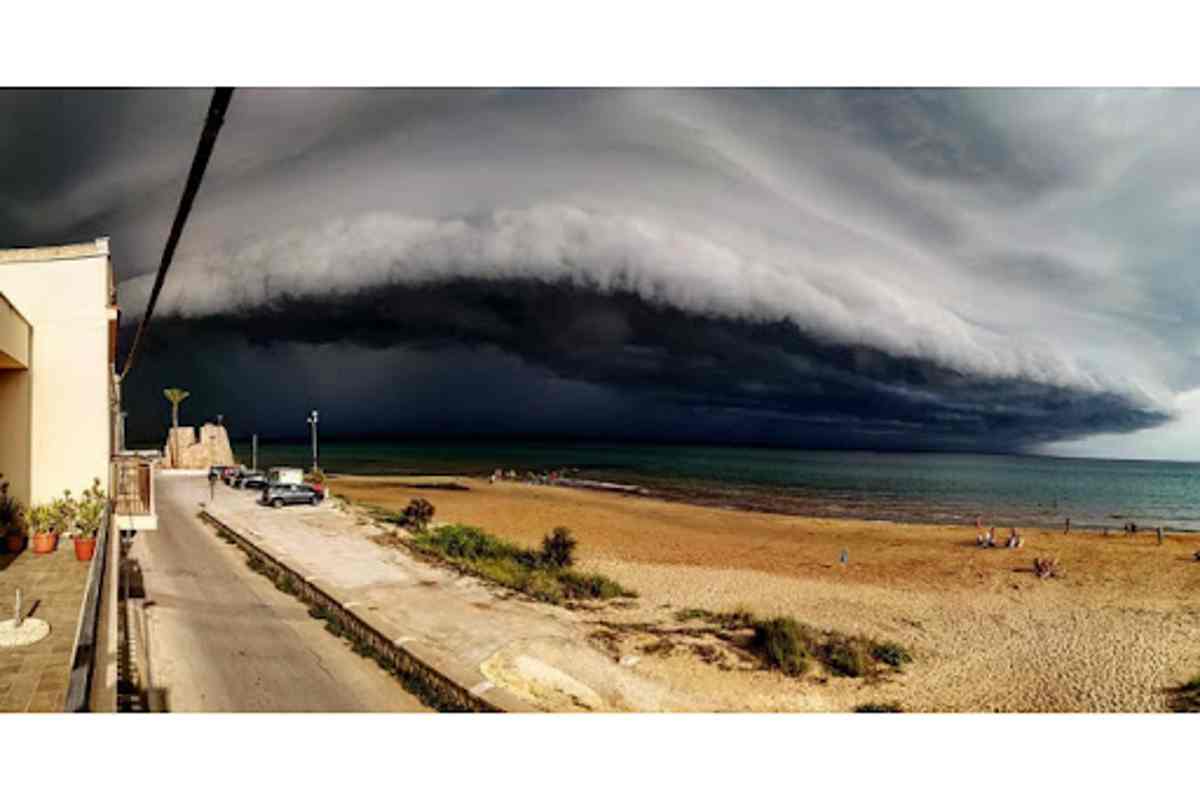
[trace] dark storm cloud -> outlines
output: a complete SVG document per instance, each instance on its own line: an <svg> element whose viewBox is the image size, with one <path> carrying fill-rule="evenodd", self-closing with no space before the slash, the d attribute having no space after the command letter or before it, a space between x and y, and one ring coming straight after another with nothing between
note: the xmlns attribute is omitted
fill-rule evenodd
<svg viewBox="0 0 1200 802"><path fill-rule="evenodd" d="M1200 197L1200 167L1190 143L1200 131L1200 101L1191 93L934 91L263 91L239 91L162 299L159 336L205 335L202 353L226 353L216 375L191 359L196 382L237 383L272 396L287 380L280 353L293 371L309 357L336 371L346 415L397 431L448 426L458 409L483 432L543 427L564 433L615 426L599 410L617 410L631 433L779 442L1004 449L1153 426L1169 418L1178 395L1199 384L1197 286L1170 280L1188 267ZM203 114L205 92L88 96L0 95L6 121L28 114L32 126L6 124L0 188L0 240L13 245L111 234L127 322L139 314ZM468 404L455 367L421 374L423 386L454 388L445 403L372 403L359 390L436 363L439 353L470 366L472 395L486 397L511 381L540 388L555 404L532 417ZM133 380L153 387L171 370L170 350L151 356ZM29 178L58 149L72 150L46 176ZM252 391L244 403L260 417L270 414ZM57 126L55 135L39 146L38 130ZM76 134L62 134L75 105Z"/></svg>
<svg viewBox="0 0 1200 802"><path fill-rule="evenodd" d="M187 337L210 342L243 337L264 362L273 344L287 342L316 347L332 344L441 356L445 374L469 375L470 394L484 392L490 401L469 417L477 432L563 434L561 415L520 415L529 405L502 401L494 395L496 386L538 386L552 375L576 390L575 396L556 387L554 405L561 412L580 404L579 388L604 388L609 396L607 420L590 422L585 432L670 439L682 436L678 426L648 427L646 417L702 414L685 430L688 437L721 442L745 436L745 428L729 432L728 418L751 418L770 425L767 443L1012 450L1063 437L1099 431L1131 431L1164 422L1163 413L1131 406L1129 400L1107 391L1083 392L1017 380L989 380L939 368L923 360L898 358L874 348L821 343L789 323L764 324L704 317L650 303L633 293L582 290L566 282L457 280L422 286L393 286L339 296L337 300L290 298L283 292L267 305L190 320L163 319L146 358L161 359L165 343ZM416 409L411 400L385 394L374 402L384 418L406 418L411 432L445 432L452 423L432 414L450 405L461 418L461 390L440 379L441 392ZM481 347L518 357L498 370L477 364ZM613 432L611 412L621 408L624 418ZM219 363L222 358L214 348L205 358ZM439 423L422 428L414 422L433 419ZM582 408L572 415L579 426Z"/></svg>

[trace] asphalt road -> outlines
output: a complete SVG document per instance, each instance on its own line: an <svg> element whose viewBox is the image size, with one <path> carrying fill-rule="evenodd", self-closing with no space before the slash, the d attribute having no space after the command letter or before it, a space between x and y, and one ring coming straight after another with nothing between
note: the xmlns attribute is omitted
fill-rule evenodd
<svg viewBox="0 0 1200 802"><path fill-rule="evenodd" d="M138 534L129 556L140 563L144 579L151 684L161 691L167 711L238 712L429 712L426 707L372 661L355 655L345 642L325 632L322 622L312 619L302 603L276 589L270 581L247 567L244 553L223 541L197 518L198 503L208 497L207 482L191 477L160 477L156 484L159 530ZM240 492L218 485L217 494Z"/></svg>

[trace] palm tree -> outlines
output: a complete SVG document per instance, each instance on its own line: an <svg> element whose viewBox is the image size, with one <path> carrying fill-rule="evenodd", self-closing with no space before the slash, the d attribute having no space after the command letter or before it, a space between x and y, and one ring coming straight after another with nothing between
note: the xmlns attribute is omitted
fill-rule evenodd
<svg viewBox="0 0 1200 802"><path fill-rule="evenodd" d="M180 388L165 388L163 392L165 397L172 406L172 430L169 438L172 448L172 466L178 468L177 439L175 432L179 425L178 418L179 405L191 394L189 392Z"/></svg>

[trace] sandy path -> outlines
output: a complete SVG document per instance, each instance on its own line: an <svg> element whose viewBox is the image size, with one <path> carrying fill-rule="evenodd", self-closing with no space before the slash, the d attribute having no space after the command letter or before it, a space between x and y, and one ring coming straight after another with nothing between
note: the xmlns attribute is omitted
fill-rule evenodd
<svg viewBox="0 0 1200 802"><path fill-rule="evenodd" d="M1164 689L1200 672L1200 565L1190 558L1200 538L1173 536L1160 548L1152 535L1126 537L1023 531L1028 547L1019 551L975 549L973 531L953 527L807 518L709 508L596 492L459 479L470 491L412 489L402 481L354 477L334 482L334 491L364 502L398 508L417 495L434 502L439 520L467 522L530 545L555 525L567 525L577 534L585 568L599 570L638 590L642 597L636 616L669 616L671 609L698 607L721 610L744 604L759 614L786 613L817 626L904 642L918 658L905 674L876 687L851 679L791 680L760 671L728 671L704 664L685 652L643 661L640 669L712 701L714 709L845 710L865 701L897 700L909 711L1165 711ZM1061 579L1041 581L1028 570L1034 556L1057 555L1066 573ZM851 554L848 568L837 564L843 547Z"/></svg>

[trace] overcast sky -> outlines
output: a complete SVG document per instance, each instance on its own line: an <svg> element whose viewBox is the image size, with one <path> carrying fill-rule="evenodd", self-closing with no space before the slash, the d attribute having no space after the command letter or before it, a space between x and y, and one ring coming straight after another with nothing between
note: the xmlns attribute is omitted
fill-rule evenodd
<svg viewBox="0 0 1200 802"><path fill-rule="evenodd" d="M174 383L193 390L184 419L225 414L235 432L302 437L305 411L316 405L333 433L542 435L883 448L954 449L1187 459L1200 453L1200 275L1192 264L1200 215L1200 95L1186 91L757 91L645 90L545 91L237 90L159 306L153 337L127 388L133 433L158 438L168 411L159 390ZM126 324L140 316L207 109L209 91L0 91L0 248L110 237Z"/></svg>

